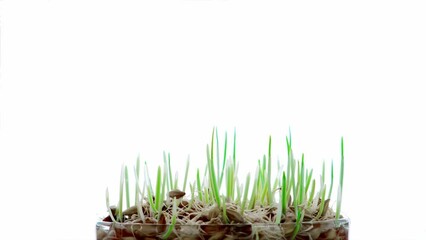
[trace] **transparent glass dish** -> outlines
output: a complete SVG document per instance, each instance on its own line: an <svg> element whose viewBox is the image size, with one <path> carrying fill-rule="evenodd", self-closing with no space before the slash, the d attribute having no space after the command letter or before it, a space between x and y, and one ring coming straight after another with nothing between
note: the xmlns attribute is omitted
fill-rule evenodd
<svg viewBox="0 0 426 240"><path fill-rule="evenodd" d="M292 239L296 227L296 223L266 224L261 223L257 224L226 224L176 225L173 227L166 224L119 223L107 222L101 221L96 223L97 240L115 240L164 239L164 237L169 228L173 229L166 239L247 239L283 239L288 240ZM347 218L342 218L338 220L330 219L332 220L303 222L294 239L299 240L349 240L349 230L350 220Z"/></svg>

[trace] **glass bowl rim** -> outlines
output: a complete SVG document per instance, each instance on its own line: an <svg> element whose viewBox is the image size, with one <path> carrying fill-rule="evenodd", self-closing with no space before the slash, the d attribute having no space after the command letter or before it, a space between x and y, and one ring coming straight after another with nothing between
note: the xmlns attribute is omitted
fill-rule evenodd
<svg viewBox="0 0 426 240"><path fill-rule="evenodd" d="M240 226L238 227L245 226L271 226L294 225L297 223L295 222L289 222L285 223L282 223L278 224L274 223L246 223L224 224L175 224L175 226L181 226L179 227L186 226ZM129 225L144 226L170 226L173 224L162 224L148 223L150 224L144 223L121 222L116 222L104 221L100 220L102 221L97 221L96 225L110 225L115 224L127 226ZM349 223L351 222L349 217L341 217L343 218L335 219L318 220L312 221L304 221L300 223L303 225L319 224L332 223Z"/></svg>

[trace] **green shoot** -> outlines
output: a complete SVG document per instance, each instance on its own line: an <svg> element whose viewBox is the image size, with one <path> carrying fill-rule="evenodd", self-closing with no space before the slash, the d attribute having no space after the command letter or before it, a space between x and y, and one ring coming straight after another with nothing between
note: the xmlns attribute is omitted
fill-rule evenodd
<svg viewBox="0 0 426 240"><path fill-rule="evenodd" d="M106 192L106 204L109 215L113 222L117 222L116 221L114 217L114 213L113 215L110 205L109 196L109 192L107 187Z"/></svg>
<svg viewBox="0 0 426 240"><path fill-rule="evenodd" d="M304 154L302 154L301 166L300 171L298 175L299 175L299 180L300 184L299 195L298 203L301 204L303 203L304 199L304 195L305 191L304 186L304 182L305 178L304 174L305 170L304 163Z"/></svg>
<svg viewBox="0 0 426 240"><path fill-rule="evenodd" d="M159 206L158 211L161 212L162 210L163 201L165 198L166 190L165 190L168 180L168 176L165 169L163 176L162 174L162 176L163 178L160 193L160 198L158 199L156 199L156 203L159 202ZM158 220L161 215L160 213L158 216ZM165 166L165 168L168 168L170 166Z"/></svg>
<svg viewBox="0 0 426 240"><path fill-rule="evenodd" d="M241 214L243 214L247 203L248 189L249 191L250 181L250 173L248 173L246 179L246 181L244 187L243 200L241 204Z"/></svg>
<svg viewBox="0 0 426 240"><path fill-rule="evenodd" d="M166 232L163 234L162 239L168 239L171 233L172 233L176 223L177 217L177 202L176 198L173 198L172 218L171 221L171 222Z"/></svg>
<svg viewBox="0 0 426 240"><path fill-rule="evenodd" d="M135 187L135 205L137 204L139 200L138 197L138 187L140 176L140 156L138 155L136 163L135 174L135 178L137 179Z"/></svg>
<svg viewBox="0 0 426 240"><path fill-rule="evenodd" d="M173 189L177 189L178 187L178 172L176 172L175 175L173 187Z"/></svg>
<svg viewBox="0 0 426 240"><path fill-rule="evenodd" d="M325 200L326 185L325 183L323 187L322 188L320 192L321 194L320 200L321 198L320 207L318 213L316 217L318 220L322 215L324 210Z"/></svg>
<svg viewBox="0 0 426 240"><path fill-rule="evenodd" d="M228 166L226 170L227 174L225 175L227 176L226 195L228 199L233 200L234 198L234 186L235 182L234 175L234 168L235 166L231 165L234 163L228 162L229 165Z"/></svg>
<svg viewBox="0 0 426 240"><path fill-rule="evenodd" d="M220 187L220 174L221 176L220 162L219 145L219 139L218 134L219 136L217 129L217 127L215 127L216 135L215 137L216 141L216 163L217 169L216 167L217 175L218 179L217 180L219 184L219 189Z"/></svg>
<svg viewBox="0 0 426 240"><path fill-rule="evenodd" d="M267 186L266 184L267 190L267 204L270 205L273 201L271 186L271 177L272 173L271 164L272 166L271 159L271 149L272 141L271 136L269 136L268 151L268 163L267 180Z"/></svg>
<svg viewBox="0 0 426 240"><path fill-rule="evenodd" d="M275 223L277 224L281 223L282 215L284 214L285 216L287 209L287 202L286 185L286 178L285 173L284 171L282 175L281 188L281 195L279 201L278 212L277 214Z"/></svg>
<svg viewBox="0 0 426 240"><path fill-rule="evenodd" d="M305 190L305 195L307 194L312 178L313 170L312 168L309 172L309 174L307 169L306 171L307 176Z"/></svg>
<svg viewBox="0 0 426 240"><path fill-rule="evenodd" d="M160 200L161 196L161 186L162 188L161 181L161 168L159 165L157 172L156 193L155 191L155 209L154 207L155 212L159 212L162 201Z"/></svg>
<svg viewBox="0 0 426 240"><path fill-rule="evenodd" d="M322 187L325 183L325 161L323 161L322 165L322 169L321 180L320 184Z"/></svg>
<svg viewBox="0 0 426 240"><path fill-rule="evenodd" d="M287 190L287 181L286 176L284 171L282 175L281 193L281 197L282 201L281 206L282 204L281 208L283 213L286 214L287 210L288 199Z"/></svg>
<svg viewBox="0 0 426 240"><path fill-rule="evenodd" d="M144 182L142 191L140 190L139 181L139 174L137 168L138 168L138 164L137 163L135 168L134 168L136 184L135 187L136 187L135 198L136 203L134 204L136 205L138 214L143 222L145 222L145 217L143 213L142 206L142 201L139 200L139 196L141 196L143 200L145 194L146 182Z"/></svg>
<svg viewBox="0 0 426 240"><path fill-rule="evenodd" d="M219 193L218 182L217 184L214 166L214 153L214 138L215 130L213 129L211 144L211 148L209 152L209 147L207 144L207 148L208 168L209 172L210 188L211 188L213 192L213 196L215 200L219 207L221 206L221 201Z"/></svg>
<svg viewBox="0 0 426 240"><path fill-rule="evenodd" d="M122 215L123 207L123 194L124 176L124 165L122 165L121 170L120 181L119 196L119 200L117 208L117 221L121 222L122 220L123 222L123 213Z"/></svg>
<svg viewBox="0 0 426 240"><path fill-rule="evenodd" d="M304 212L302 211L298 211L296 214L296 225L294 230L293 233L291 240L294 240L299 232L301 227L302 221L304 217Z"/></svg>
<svg viewBox="0 0 426 240"><path fill-rule="evenodd" d="M341 155L340 172L340 176L339 183L337 200L336 213L336 219L337 221L340 217L341 208L342 200L343 181L344 177L344 145L343 136L341 139Z"/></svg>
<svg viewBox="0 0 426 240"><path fill-rule="evenodd" d="M330 187L328 195L328 198L326 199L330 199L331 197L333 187L334 179L334 173L333 160L331 163L331 173L329 174L331 174L330 178L331 176L330 183Z"/></svg>
<svg viewBox="0 0 426 240"><path fill-rule="evenodd" d="M202 184L201 186L200 173L198 167L197 169L197 182L196 180L197 185L197 189L198 195L200 200L203 201L202 186L201 188Z"/></svg>
<svg viewBox="0 0 426 240"><path fill-rule="evenodd" d="M249 204L248 209L253 209L255 205L257 198L257 194L256 194L258 187L259 184L258 183L259 170L260 172L259 167L258 165L256 172L253 186L250 200Z"/></svg>
<svg viewBox="0 0 426 240"><path fill-rule="evenodd" d="M243 189L243 185L242 184L240 185L238 178L235 178L236 184L237 188L236 186L237 196L235 202L238 205L242 204L241 203L241 193L242 195L241 190Z"/></svg>
<svg viewBox="0 0 426 240"><path fill-rule="evenodd" d="M151 195L150 199L152 200L152 196L154 193L151 182L151 178L150 177L148 168L146 162L145 163L145 169L144 167L145 173L145 177L148 187L148 194L152 194Z"/></svg>
<svg viewBox="0 0 426 240"><path fill-rule="evenodd" d="M210 195L210 192L208 188L204 188L204 200L205 202L211 204L209 203L213 203L212 202Z"/></svg>
<svg viewBox="0 0 426 240"><path fill-rule="evenodd" d="M226 162L227 152L227 132L225 132L225 138L224 151L222 165L222 169L220 175L219 188L221 187L223 179L224 174L224 170Z"/></svg>
<svg viewBox="0 0 426 240"><path fill-rule="evenodd" d="M308 207L311 206L315 192L316 182L314 178L312 185L311 190L308 201Z"/></svg>
<svg viewBox="0 0 426 240"><path fill-rule="evenodd" d="M156 205L154 203L154 198L153 194L154 194L150 187L148 187L148 193L147 191L148 199L148 200L150 208L152 208L152 212L156 213L157 211Z"/></svg>
<svg viewBox="0 0 426 240"><path fill-rule="evenodd" d="M209 169L208 167L209 173L209 178L210 188L213 192L212 193L215 200L219 207L221 204L221 203L218 186L217 185L216 177L214 168L213 161L212 157L213 155L213 151L210 152L212 153L210 156L209 153L209 147L207 144L207 149L208 163ZM213 145L212 148L213 150Z"/></svg>
<svg viewBox="0 0 426 240"><path fill-rule="evenodd" d="M190 157L188 156L186 164L184 179L183 187L182 191L185 192L187 181L189 167Z"/></svg>
<svg viewBox="0 0 426 240"><path fill-rule="evenodd" d="M170 163L170 153L168 153L167 158L167 169L168 173L169 183L170 188L168 188L168 190L172 190L174 188L173 185L172 171ZM166 169L164 170L166 171ZM164 173L166 174L166 172Z"/></svg>
<svg viewBox="0 0 426 240"><path fill-rule="evenodd" d="M233 144L233 166L236 166L236 129L234 128Z"/></svg>
<svg viewBox="0 0 426 240"><path fill-rule="evenodd" d="M224 219L225 224L229 224L230 222L229 218L227 217L226 210L226 204L224 204L222 208L223 219ZM226 201L224 195L223 198L223 202L225 203Z"/></svg>
<svg viewBox="0 0 426 240"><path fill-rule="evenodd" d="M126 200L126 207L129 208L130 206L130 199L129 182L128 169L126 165L125 167L125 184Z"/></svg>
<svg viewBox="0 0 426 240"><path fill-rule="evenodd" d="M194 187L195 189L194 185L195 187L195 181L194 184L189 184L191 193L191 200L190 200L188 205L188 209L191 209L192 207L192 205L195 200L195 191Z"/></svg>
<svg viewBox="0 0 426 240"><path fill-rule="evenodd" d="M291 172L292 163L292 159L291 140L291 134L290 136L290 140L287 136L286 138L287 154L287 174L289 174L289 179L293 178L292 177ZM288 187L287 185L287 189L290 189L290 185L292 181L287 181Z"/></svg>

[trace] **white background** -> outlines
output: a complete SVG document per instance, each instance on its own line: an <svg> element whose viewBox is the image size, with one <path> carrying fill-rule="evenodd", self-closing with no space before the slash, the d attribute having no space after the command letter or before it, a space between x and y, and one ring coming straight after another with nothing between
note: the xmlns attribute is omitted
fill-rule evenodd
<svg viewBox="0 0 426 240"><path fill-rule="evenodd" d="M14 1L2 0L0 4L1 47L0 112L0 226L2 239L59 239L95 239L95 224L99 215L105 212L104 193L106 188L117 191L120 167L123 162L132 164L139 153L153 171L161 162L163 150L171 153L173 167L180 172L189 153L192 160L191 171L204 164L206 147L213 127L217 126L222 140L226 130L231 136L235 126L237 132L237 153L241 173L255 170L257 159L266 153L268 136L272 134L274 158L285 159L285 137L290 126L296 155L305 154L307 164L314 167L318 177L321 160L338 162L340 136L345 138L346 173L342 211L352 219L351 239L425 239L424 176L425 142L426 8L422 1L272 1L206 0L144 1Z"/></svg>

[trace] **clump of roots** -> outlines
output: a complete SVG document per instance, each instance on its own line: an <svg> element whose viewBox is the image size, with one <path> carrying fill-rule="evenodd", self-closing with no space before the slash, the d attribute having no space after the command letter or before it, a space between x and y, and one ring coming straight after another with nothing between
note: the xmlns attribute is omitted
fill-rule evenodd
<svg viewBox="0 0 426 240"><path fill-rule="evenodd" d="M277 222L278 206L269 206L255 205L253 209L242 210L239 204L232 202L223 203L220 207L215 203L206 203L196 198L191 200L184 198L185 193L175 190L168 193L176 199L176 221L172 232L166 239L184 238L189 239L308 239L347 239L348 232L347 227L335 225L335 213L329 206L329 200L325 200L322 213L320 211L321 199L316 199L315 203L310 206L297 206L304 211L301 227L297 228L297 222L295 209L290 198L287 211L281 215L281 219ZM115 206L110 207L112 215L105 217L102 222L110 222L117 227L108 231L98 231L98 239L124 238L126 235L130 239L150 239L165 238L162 234L172 222L173 212L173 202L171 198L162 203L160 211L156 211L149 205L149 201L145 201L141 204L142 216L138 215L138 206L133 206L123 211L121 221L113 223L113 219L119 219Z"/></svg>

